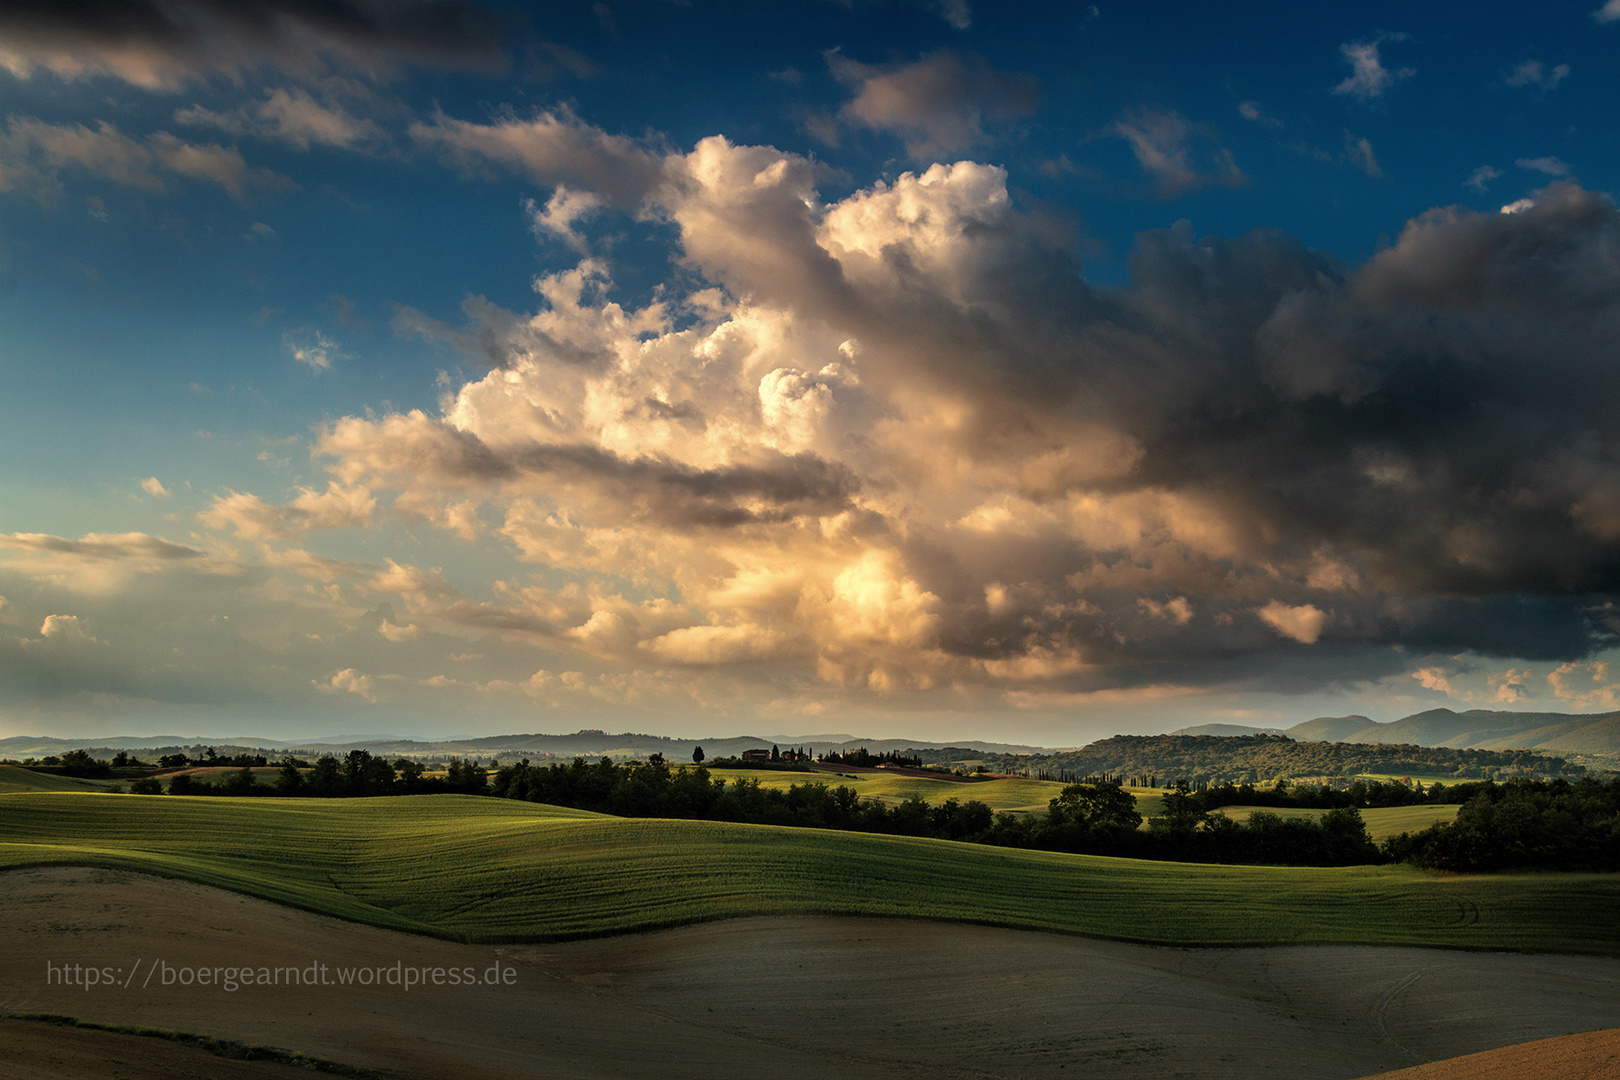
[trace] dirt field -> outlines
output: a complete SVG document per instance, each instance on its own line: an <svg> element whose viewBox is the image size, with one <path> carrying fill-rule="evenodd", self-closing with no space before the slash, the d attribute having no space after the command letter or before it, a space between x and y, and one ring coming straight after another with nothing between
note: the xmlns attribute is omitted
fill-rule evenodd
<svg viewBox="0 0 1620 1080"><path fill-rule="evenodd" d="M179 1045L161 1039L60 1026L29 1021L0 1019L0 1057L7 1080L77 1080L94 1076L106 1080L290 1080L295 1074L285 1065L225 1059L204 1050Z"/></svg>
<svg viewBox="0 0 1620 1080"><path fill-rule="evenodd" d="M0 873L0 1012L66 1014L97 1022L181 1030L286 1049L406 1077L1110 1077L1123 1068L1164 1077L1303 1077L1345 1080L1536 1039L1612 1026L1620 1012L1620 960L1341 947L1217 950L1161 949L970 926L847 918L746 919L651 934L549 946L465 946L357 926L186 883L111 871L53 867ZM383 968L382 985L360 986L166 986L160 961L170 968L284 968ZM404 988L385 984L393 964L499 973L497 986ZM121 985L63 985L63 964L95 969ZM104 1076L104 1069L70 1070L49 1077Z"/></svg>
<svg viewBox="0 0 1620 1080"><path fill-rule="evenodd" d="M1367 1080L1544 1080L1554 1076L1560 1080L1611 1080L1620 1075L1620 1028L1537 1041L1387 1073Z"/></svg>

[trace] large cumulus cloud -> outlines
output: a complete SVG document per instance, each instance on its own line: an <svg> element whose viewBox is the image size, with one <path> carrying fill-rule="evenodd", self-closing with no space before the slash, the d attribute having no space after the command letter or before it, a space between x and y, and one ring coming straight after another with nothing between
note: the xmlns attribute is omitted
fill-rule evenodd
<svg viewBox="0 0 1620 1080"><path fill-rule="evenodd" d="M461 156L587 190L636 217L673 228L685 277L636 310L615 302L611 266L594 258L540 280L537 311L516 314L472 298L464 327L404 315L408 328L455 343L490 367L447 394L438 412L341 419L324 428L317 447L344 493L371 492L389 511L513 550L536 568L533 583L507 583L491 602L422 612L450 623L500 625L613 662L723 666L880 690L992 687L1014 694L1241 683L1285 687L1392 673L1411 655L1467 653L1576 660L1611 640L1599 606L1620 582L1620 502L1613 360L1620 323L1620 216L1607 196L1555 184L1520 214L1484 215L1442 208L1411 221L1396 244L1354 270L1270 230L1231 239L1199 237L1185 224L1141 237L1126 290L1090 288L1065 225L1019 208L999 167L942 163L826 201L814 161L711 137L685 153L625 142L566 116L529 123L440 121L416 134Z"/></svg>

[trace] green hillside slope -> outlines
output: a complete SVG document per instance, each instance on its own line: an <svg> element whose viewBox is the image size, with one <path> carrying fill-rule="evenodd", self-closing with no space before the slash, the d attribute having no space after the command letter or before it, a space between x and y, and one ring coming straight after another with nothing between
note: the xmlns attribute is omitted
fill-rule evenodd
<svg viewBox="0 0 1620 1080"><path fill-rule="evenodd" d="M789 913L863 914L945 919L1175 945L1306 943L1402 944L1620 954L1620 920L1593 915L1612 910L1620 885L1613 876L1561 874L1441 878L1403 867L1314 869L1159 863L1002 849L941 841L711 822L623 819L488 798L427 796L321 801L62 794L0 795L0 865L93 864L171 875L376 925L476 941L534 941L636 931L732 916Z"/></svg>

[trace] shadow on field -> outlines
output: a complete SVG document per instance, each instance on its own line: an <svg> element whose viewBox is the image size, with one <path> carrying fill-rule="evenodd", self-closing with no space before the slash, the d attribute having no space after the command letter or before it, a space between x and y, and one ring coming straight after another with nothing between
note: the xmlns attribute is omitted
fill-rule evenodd
<svg viewBox="0 0 1620 1080"><path fill-rule="evenodd" d="M973 926L859 918L748 918L649 934L545 946L467 946L359 926L188 883L106 870L45 867L0 873L0 1013L61 1013L97 1023L178 1030L278 1048L403 1077L1110 1077L1124 1069L1160 1076L1353 1078L1506 1045L1612 1025L1620 1006L1620 960L1371 947L1309 947L1189 950L1147 947ZM324 963L327 985L245 985L226 969L307 972ZM404 985L406 969L462 973L480 985ZM112 1075L89 1069L29 1074L57 1078ZM29 1035L8 1021L5 1036L27 1052ZM120 1060L139 1059L141 1039Z"/></svg>

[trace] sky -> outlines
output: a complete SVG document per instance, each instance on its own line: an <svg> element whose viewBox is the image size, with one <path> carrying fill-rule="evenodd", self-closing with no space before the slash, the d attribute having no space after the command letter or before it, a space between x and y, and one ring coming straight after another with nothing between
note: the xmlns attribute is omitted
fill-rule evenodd
<svg viewBox="0 0 1620 1080"><path fill-rule="evenodd" d="M826 733L1067 745L1212 721L1270 726L1353 712L1384 721L1434 707L1586 712L1620 709L1620 157L1620 0L1524 5L1068 4L941 2L247 3L8 3L0 20L0 734L456 735L601 729L665 734Z"/></svg>

